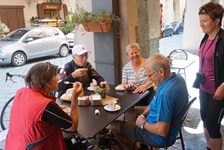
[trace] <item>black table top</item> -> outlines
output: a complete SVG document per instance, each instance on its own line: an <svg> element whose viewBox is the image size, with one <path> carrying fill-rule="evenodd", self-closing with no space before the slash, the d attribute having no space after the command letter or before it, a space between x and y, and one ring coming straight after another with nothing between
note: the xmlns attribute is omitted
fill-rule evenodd
<svg viewBox="0 0 224 150"><path fill-rule="evenodd" d="M115 120L120 116L128 109L133 106L142 99L148 94L149 94L149 90L143 93L137 93L135 94L131 92L123 91L117 91L115 90L115 86L110 86L110 91L108 95L113 97L118 98L117 102L121 107L121 109L117 111L113 112L109 112L105 110L104 111L104 106L90 106L92 105L86 106L79 106L79 116L78 133L86 138L93 138L102 130ZM70 107L70 102L63 101L59 99L57 102L60 105L65 105L69 107ZM86 96L94 93L85 90L84 92ZM95 111L97 108L100 112L100 115L95 115Z"/></svg>

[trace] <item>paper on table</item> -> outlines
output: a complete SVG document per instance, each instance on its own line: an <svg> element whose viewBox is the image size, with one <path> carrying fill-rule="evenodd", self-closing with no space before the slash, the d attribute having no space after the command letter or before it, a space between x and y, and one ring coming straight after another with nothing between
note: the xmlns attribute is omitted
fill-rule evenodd
<svg viewBox="0 0 224 150"><path fill-rule="evenodd" d="M61 100L70 101L71 101L71 96L73 95L65 93L60 97Z"/></svg>
<svg viewBox="0 0 224 150"><path fill-rule="evenodd" d="M71 110L72 109L66 106L60 105L62 106L60 106L62 110L66 113L70 113Z"/></svg>
<svg viewBox="0 0 224 150"><path fill-rule="evenodd" d="M74 88L71 88L67 89L67 90L60 98L61 100L70 101L71 101L72 93L72 89ZM83 96L84 94L84 92L82 91L79 96Z"/></svg>
<svg viewBox="0 0 224 150"><path fill-rule="evenodd" d="M124 91L124 87L123 84L120 84L116 86L115 89L115 90L120 91Z"/></svg>
<svg viewBox="0 0 224 150"><path fill-rule="evenodd" d="M106 97L102 99L102 105L107 105L108 103L108 101L113 100L118 100L118 98L113 97L106 95Z"/></svg>

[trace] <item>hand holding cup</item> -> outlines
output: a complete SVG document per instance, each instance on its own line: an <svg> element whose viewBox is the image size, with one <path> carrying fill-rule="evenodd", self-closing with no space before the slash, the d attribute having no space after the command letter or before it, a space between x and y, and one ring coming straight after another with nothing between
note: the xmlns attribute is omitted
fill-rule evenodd
<svg viewBox="0 0 224 150"><path fill-rule="evenodd" d="M82 85L83 84L79 82L75 82L73 85L72 99L70 100L74 101L72 100L77 101L77 98L83 90Z"/></svg>

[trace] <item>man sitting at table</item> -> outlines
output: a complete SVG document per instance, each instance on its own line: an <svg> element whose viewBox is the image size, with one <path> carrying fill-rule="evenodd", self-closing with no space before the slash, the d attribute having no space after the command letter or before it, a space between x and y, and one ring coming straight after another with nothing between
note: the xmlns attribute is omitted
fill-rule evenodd
<svg viewBox="0 0 224 150"><path fill-rule="evenodd" d="M149 80L153 82L157 87L157 92L153 98L150 104L137 118L136 122L128 122L116 121L111 124L110 128L114 134L118 137L123 144L127 146L127 148L131 149L133 144L134 140L138 140L143 141L146 143L161 146L163 146L165 137L169 130L171 122L174 120L188 101L188 93L185 81L180 75L175 73L171 73L170 68L169 59L164 56L160 54L157 54L150 57L146 62L145 66L145 71L147 75ZM173 141L174 141L177 135L180 128L181 128L181 123L178 129L171 132L171 137L168 142L168 144ZM136 113L140 111L136 110Z"/></svg>
<svg viewBox="0 0 224 150"><path fill-rule="evenodd" d="M85 45L79 44L75 46L74 46L72 50L72 56L73 60L65 64L65 65L63 69L65 70L61 70L59 76L62 80L58 83L59 88L58 91L58 97L60 97L65 93L67 89L72 88L72 84L64 84L65 81L74 82L78 81L82 83L83 84L83 88L87 88L90 84L92 82L92 78L96 80L98 84L106 84L106 82L102 76L100 76L90 63L87 61L90 51L86 49Z"/></svg>

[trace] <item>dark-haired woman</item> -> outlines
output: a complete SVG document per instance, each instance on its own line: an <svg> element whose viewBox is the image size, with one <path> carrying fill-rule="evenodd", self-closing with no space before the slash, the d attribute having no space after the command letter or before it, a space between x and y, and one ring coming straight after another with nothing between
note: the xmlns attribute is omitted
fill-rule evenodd
<svg viewBox="0 0 224 150"><path fill-rule="evenodd" d="M77 98L82 90L82 84L77 82L73 84L73 90L71 104L71 109L70 116L65 113L55 102L56 98L52 96L49 96L49 93L53 91L57 91L58 87L58 79L56 76L57 66L49 63L40 63L33 66L29 71L25 78L25 80L27 87L21 88L17 93L14 99L10 115L10 121L9 130L6 141L5 146L5 150L28 149L36 150L45 149L51 150L55 149L60 150L67 150L66 145L62 134L61 127L70 131L76 131L78 124L78 113Z"/></svg>

